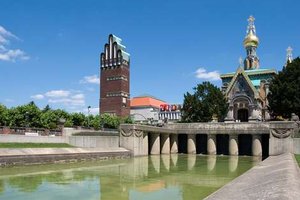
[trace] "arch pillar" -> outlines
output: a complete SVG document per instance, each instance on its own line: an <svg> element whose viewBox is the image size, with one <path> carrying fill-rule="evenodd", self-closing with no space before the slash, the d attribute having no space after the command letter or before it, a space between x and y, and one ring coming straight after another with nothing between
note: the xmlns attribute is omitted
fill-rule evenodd
<svg viewBox="0 0 300 200"><path fill-rule="evenodd" d="M170 154L170 139L169 134L161 134L161 154Z"/></svg>
<svg viewBox="0 0 300 200"><path fill-rule="evenodd" d="M212 134L208 134L207 141L207 154L210 155L216 155L217 151L216 146L216 135Z"/></svg>
<svg viewBox="0 0 300 200"><path fill-rule="evenodd" d="M171 147L171 151L170 149L171 153L178 153L178 134L172 134L170 135Z"/></svg>
<svg viewBox="0 0 300 200"><path fill-rule="evenodd" d="M187 150L188 154L196 154L196 135L194 134L188 134L187 137Z"/></svg>
<svg viewBox="0 0 300 200"><path fill-rule="evenodd" d="M252 155L255 156L262 156L262 148L261 139L261 135L255 134L256 135L252 135Z"/></svg>
<svg viewBox="0 0 300 200"><path fill-rule="evenodd" d="M160 134L158 133L152 133L150 134L151 140L151 145L150 154L153 155L160 154Z"/></svg>
<svg viewBox="0 0 300 200"><path fill-rule="evenodd" d="M233 156L239 155L238 142L238 135L229 135L229 155L235 155Z"/></svg>

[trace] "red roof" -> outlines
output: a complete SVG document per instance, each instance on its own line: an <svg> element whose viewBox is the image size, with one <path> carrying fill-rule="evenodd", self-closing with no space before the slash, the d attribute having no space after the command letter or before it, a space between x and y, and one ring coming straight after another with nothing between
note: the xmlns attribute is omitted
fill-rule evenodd
<svg viewBox="0 0 300 200"><path fill-rule="evenodd" d="M130 103L130 107L154 107L159 108L161 104L166 104L166 102L160 100L152 97L144 96L146 97L135 97L131 99Z"/></svg>

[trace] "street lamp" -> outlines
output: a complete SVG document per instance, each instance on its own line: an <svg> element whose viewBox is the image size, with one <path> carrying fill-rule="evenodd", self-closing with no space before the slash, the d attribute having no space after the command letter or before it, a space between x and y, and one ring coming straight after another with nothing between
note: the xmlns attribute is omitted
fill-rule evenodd
<svg viewBox="0 0 300 200"><path fill-rule="evenodd" d="M86 107L88 108L88 116L87 117L88 127L89 129L89 120L90 110L91 106Z"/></svg>

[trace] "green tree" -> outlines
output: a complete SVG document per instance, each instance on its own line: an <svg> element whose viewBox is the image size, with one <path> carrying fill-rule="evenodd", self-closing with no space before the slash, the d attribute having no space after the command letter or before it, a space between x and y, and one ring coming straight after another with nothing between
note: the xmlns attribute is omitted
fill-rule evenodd
<svg viewBox="0 0 300 200"><path fill-rule="evenodd" d="M40 110L35 104L34 102L32 102L28 103L28 104L9 109L9 119L10 123L9 124L10 126L25 127L41 127L40 118L41 111Z"/></svg>
<svg viewBox="0 0 300 200"><path fill-rule="evenodd" d="M288 119L291 115L291 113L295 113L300 117L300 59L299 57L295 59L285 67L275 76L270 85L270 91L268 95L269 107L271 113L274 117L281 116Z"/></svg>
<svg viewBox="0 0 300 200"><path fill-rule="evenodd" d="M100 117L100 124L101 124L103 128L107 128L116 129L119 127L120 123L120 119L116 116L111 115L107 114L102 114Z"/></svg>
<svg viewBox="0 0 300 200"><path fill-rule="evenodd" d="M74 126L83 126L86 119L86 116L82 113L72 113L71 116L72 121Z"/></svg>
<svg viewBox="0 0 300 200"><path fill-rule="evenodd" d="M9 125L9 111L6 106L5 106L1 104L0 105L0 126L4 126Z"/></svg>
<svg viewBox="0 0 300 200"><path fill-rule="evenodd" d="M202 84L198 84L194 89L194 93L192 94L188 92L184 95L184 100L182 110L182 122L208 122L212 120L214 114L218 119L218 121L222 121L226 114L228 109L228 105L225 97L222 93L220 89L209 82L203 82Z"/></svg>

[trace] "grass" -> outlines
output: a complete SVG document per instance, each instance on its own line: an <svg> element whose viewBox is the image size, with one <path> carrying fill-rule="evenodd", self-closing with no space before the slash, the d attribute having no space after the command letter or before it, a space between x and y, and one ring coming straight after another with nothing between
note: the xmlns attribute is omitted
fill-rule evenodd
<svg viewBox="0 0 300 200"><path fill-rule="evenodd" d="M298 154L295 154L295 157L300 167L300 154L296 155Z"/></svg>
<svg viewBox="0 0 300 200"><path fill-rule="evenodd" d="M0 143L0 148L59 148L74 147L66 143Z"/></svg>

